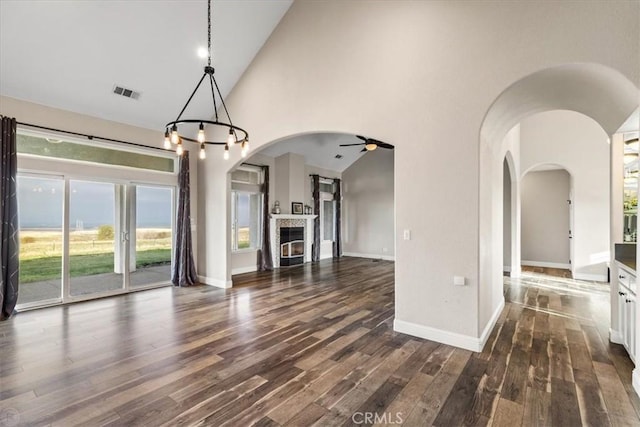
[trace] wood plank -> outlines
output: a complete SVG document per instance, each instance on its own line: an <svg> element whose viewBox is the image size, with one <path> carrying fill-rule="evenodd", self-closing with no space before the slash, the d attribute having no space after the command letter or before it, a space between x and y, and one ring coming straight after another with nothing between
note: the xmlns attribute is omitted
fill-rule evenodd
<svg viewBox="0 0 640 427"><path fill-rule="evenodd" d="M418 402L405 421L406 425L428 425L432 424L445 401L451 392L456 382L458 377L463 370L471 355L468 351L457 349L452 352L443 366L438 372L421 397Z"/></svg>
<svg viewBox="0 0 640 427"><path fill-rule="evenodd" d="M493 419L491 423L492 427L513 427L522 425L523 413L523 406L520 404L507 399L499 399Z"/></svg>
<svg viewBox="0 0 640 427"><path fill-rule="evenodd" d="M550 416L553 425L566 426L576 426L582 424L575 385L574 383L556 378L552 378L551 383L551 397Z"/></svg>
<svg viewBox="0 0 640 427"><path fill-rule="evenodd" d="M538 388L528 387L526 393L522 426L528 426L545 427L551 425L550 410L551 393L543 389Z"/></svg>
<svg viewBox="0 0 640 427"><path fill-rule="evenodd" d="M608 412L611 417L619 417L619 419L637 419L638 417L634 410L629 398L615 369L612 365L594 362L594 369Z"/></svg>
<svg viewBox="0 0 640 427"><path fill-rule="evenodd" d="M588 372L577 369L574 369L574 375L581 418L584 424L598 426L607 426L611 424L607 413L607 409L595 374L592 370Z"/></svg>

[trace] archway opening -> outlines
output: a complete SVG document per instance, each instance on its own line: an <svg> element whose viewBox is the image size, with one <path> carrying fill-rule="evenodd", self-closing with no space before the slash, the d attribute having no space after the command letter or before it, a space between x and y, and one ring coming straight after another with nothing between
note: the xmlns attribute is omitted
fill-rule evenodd
<svg viewBox="0 0 640 427"><path fill-rule="evenodd" d="M229 210L231 275L256 271L259 267L265 247L262 243L268 241L273 268L282 268L344 256L360 257L375 260L395 260L394 146L373 138L334 132L317 132L286 137L264 145L234 166L229 175ZM268 188L264 187L265 170L269 176ZM265 195L269 202L263 203ZM269 234L262 233L265 228Z"/></svg>
<svg viewBox="0 0 640 427"><path fill-rule="evenodd" d="M507 151L518 153L520 130L518 125L526 118L535 114L553 110L567 110L580 113L594 120L604 131L606 135L612 135L638 106L638 88L619 72L598 64L567 64L538 71L517 81L505 90L494 102L487 112L480 131L480 254L480 280L479 331L490 321L493 312L504 302L502 286L502 274L504 259L502 251L504 223L495 221L503 211L503 187L501 183L504 171L503 159ZM519 155L515 154L515 162L519 165Z"/></svg>

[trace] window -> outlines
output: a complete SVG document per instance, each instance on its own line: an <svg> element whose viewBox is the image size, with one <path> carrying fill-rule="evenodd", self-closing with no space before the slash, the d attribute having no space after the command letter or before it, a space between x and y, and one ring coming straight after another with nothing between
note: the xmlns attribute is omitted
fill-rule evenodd
<svg viewBox="0 0 640 427"><path fill-rule="evenodd" d="M333 199L329 200L323 199L322 202L322 210L323 232L323 240L328 241L334 241L334 225L335 221L334 212L334 203Z"/></svg>
<svg viewBox="0 0 640 427"><path fill-rule="evenodd" d="M263 196L261 190L262 176L261 169L243 166L231 173L232 193L231 205L232 251L255 250L261 247L262 215L262 208Z"/></svg>
<svg viewBox="0 0 640 427"><path fill-rule="evenodd" d="M262 204L262 194L237 191L232 191L232 248L234 251L259 249L261 243L260 239Z"/></svg>
<svg viewBox="0 0 640 427"><path fill-rule="evenodd" d="M19 133L17 137L17 153L66 160L72 160L118 166L122 166L161 172L175 172L175 156L146 154L91 144L73 142L47 137L36 136Z"/></svg>

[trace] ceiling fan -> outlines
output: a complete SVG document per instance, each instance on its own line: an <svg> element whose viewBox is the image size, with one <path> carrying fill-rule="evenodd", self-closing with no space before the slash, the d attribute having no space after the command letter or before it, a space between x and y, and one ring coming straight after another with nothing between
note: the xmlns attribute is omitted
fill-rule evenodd
<svg viewBox="0 0 640 427"><path fill-rule="evenodd" d="M365 142L360 143L348 144L340 144L341 147L352 146L364 145L364 148L360 151L363 152L368 151L372 151L378 148L378 147L388 149L394 149L394 146L390 144L371 138L367 138L360 135L355 136Z"/></svg>

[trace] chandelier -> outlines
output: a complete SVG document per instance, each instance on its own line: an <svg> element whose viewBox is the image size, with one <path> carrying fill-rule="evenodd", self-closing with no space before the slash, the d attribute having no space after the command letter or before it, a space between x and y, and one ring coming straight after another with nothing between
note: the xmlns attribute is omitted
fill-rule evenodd
<svg viewBox="0 0 640 427"><path fill-rule="evenodd" d="M165 124L164 145L165 149L171 149L175 145L176 153L181 156L184 152L183 141L189 141L200 145L199 159L206 159L205 145L224 145L224 159L229 159L229 149L236 144L241 146L241 156L245 158L249 150L249 139L248 132L233 124L230 116L214 76L214 69L211 65L211 0L208 0L208 61L203 74L195 88L175 120ZM213 119L182 119L183 114L204 80L209 80L213 104ZM223 127L227 136L226 142L208 140L205 131ZM178 126L193 129L198 124L198 130L195 138L189 137L179 131ZM216 93L219 99L226 118L219 116L219 111L216 101Z"/></svg>

